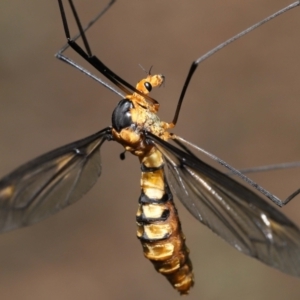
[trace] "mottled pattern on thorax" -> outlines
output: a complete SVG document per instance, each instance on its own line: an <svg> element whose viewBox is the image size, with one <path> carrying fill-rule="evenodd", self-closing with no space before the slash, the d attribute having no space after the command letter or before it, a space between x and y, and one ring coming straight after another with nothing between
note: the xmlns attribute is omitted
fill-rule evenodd
<svg viewBox="0 0 300 300"><path fill-rule="evenodd" d="M132 118L137 127L137 131L140 132L145 130L150 132L164 139L165 129L164 124L166 123L161 121L157 114L152 112L148 109L142 108L143 107L138 107L133 109L132 114Z"/></svg>

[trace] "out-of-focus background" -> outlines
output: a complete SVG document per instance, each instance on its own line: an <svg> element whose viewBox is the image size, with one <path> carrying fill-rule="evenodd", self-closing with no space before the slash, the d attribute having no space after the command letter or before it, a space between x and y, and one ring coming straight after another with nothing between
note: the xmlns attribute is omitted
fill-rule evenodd
<svg viewBox="0 0 300 300"><path fill-rule="evenodd" d="M0 299L65 299L180 299L179 295L143 256L141 246L135 235L135 216L139 191L140 168L137 159L128 155L125 161L119 161L121 147L115 143L106 143L102 148L103 173L98 183L81 201L52 217L29 228L17 230L0 236ZM300 160L300 87L299 83L300 71L300 7L258 29L218 53L201 65L195 74L187 93L175 132L220 157L238 168ZM0 2L0 173L1 177L23 163L47 151L91 134L110 124L111 113L120 98L81 73L55 59L54 54L65 42L57 1L10 0ZM120 1L89 31L88 38L94 53L118 74L133 84L145 75L138 64L147 69L153 65L153 73L163 73L166 77L165 86L152 93L161 103L160 117L168 122L172 119L178 97L191 62L221 42L288 4L291 0L169 1ZM300 280L281 273L239 253L191 217L177 201L178 207L194 266L196 283L188 299L245 299L300 299ZM253 179L283 199L300 186L300 169L251 175ZM106 4L103 0L75 1L83 22L87 22ZM300 225L300 204L298 198L281 210ZM81 64L83 60L69 50L67 54ZM78 31L72 26L73 35Z"/></svg>

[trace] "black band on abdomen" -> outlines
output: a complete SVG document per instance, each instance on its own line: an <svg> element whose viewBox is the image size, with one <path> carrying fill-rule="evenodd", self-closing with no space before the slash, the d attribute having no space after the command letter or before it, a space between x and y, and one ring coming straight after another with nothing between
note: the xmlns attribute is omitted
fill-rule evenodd
<svg viewBox="0 0 300 300"><path fill-rule="evenodd" d="M160 165L162 166L156 167L146 167L142 162L141 167L141 171L145 173L152 172L154 172L160 170L164 167L164 164Z"/></svg>
<svg viewBox="0 0 300 300"><path fill-rule="evenodd" d="M156 218L148 218L144 215L136 216L136 221L141 225L154 224L158 222L162 222L166 221L169 217L170 215L170 211L169 209L165 209L160 217Z"/></svg>
<svg viewBox="0 0 300 300"><path fill-rule="evenodd" d="M152 238L152 239L148 237L146 233L144 232L142 236L139 237L138 235L138 239L142 241L143 242L148 242L148 243L152 242L156 242L168 239L170 236L170 234L164 234L166 235L161 238Z"/></svg>
<svg viewBox="0 0 300 300"><path fill-rule="evenodd" d="M162 204L172 200L172 198L173 198L171 193L166 192L161 199L153 199L149 198L142 190L142 192L139 198L139 203L142 204Z"/></svg>

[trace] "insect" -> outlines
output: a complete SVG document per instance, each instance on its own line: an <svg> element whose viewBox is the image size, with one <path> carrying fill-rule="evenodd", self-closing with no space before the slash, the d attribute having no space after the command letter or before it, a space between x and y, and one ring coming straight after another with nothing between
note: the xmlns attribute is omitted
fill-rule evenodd
<svg viewBox="0 0 300 300"><path fill-rule="evenodd" d="M92 55L86 40L87 54L71 39L70 45L110 80L125 92L127 96L118 105L113 114L113 125L89 137L53 151L32 161L13 172L0 182L1 211L3 215L0 229L5 231L35 223L81 198L94 184L100 173L99 151L105 140L116 140L127 150L140 158L142 169L142 190L137 217L139 237L145 250L145 255L149 257L160 272L164 273L173 286L181 293L187 293L193 282L192 268L184 241L176 211L173 205L169 184L175 190L178 197L195 217L221 236L239 250L287 273L299 276L299 262L297 256L299 249L299 231L294 224L251 191L199 160L186 146L192 146L194 152L200 149L169 133L168 129L176 125L181 103L179 105L172 123L160 122L156 115L159 104L148 96L151 88L163 83L163 76L150 74L134 88L111 71ZM177 251L169 251L175 244L179 244ZM177 148L170 144L171 139L177 142ZM195 63L188 79L190 79L197 65ZM66 34L69 36L65 18L64 20ZM280 201L272 195L266 194L275 201ZM63 17L63 2L59 1ZM79 23L82 38L85 36ZM163 158L165 162L166 176L163 166ZM166 255L160 261L160 254ZM184 87L184 92L188 85L188 80ZM172 228L172 221L177 228Z"/></svg>

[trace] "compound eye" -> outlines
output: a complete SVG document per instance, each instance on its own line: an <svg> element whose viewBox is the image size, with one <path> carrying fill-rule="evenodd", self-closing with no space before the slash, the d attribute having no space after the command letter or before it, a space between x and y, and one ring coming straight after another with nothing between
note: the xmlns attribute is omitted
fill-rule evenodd
<svg viewBox="0 0 300 300"><path fill-rule="evenodd" d="M147 92L151 92L152 88L152 86L149 82L145 82L144 84L145 88L149 91Z"/></svg>

